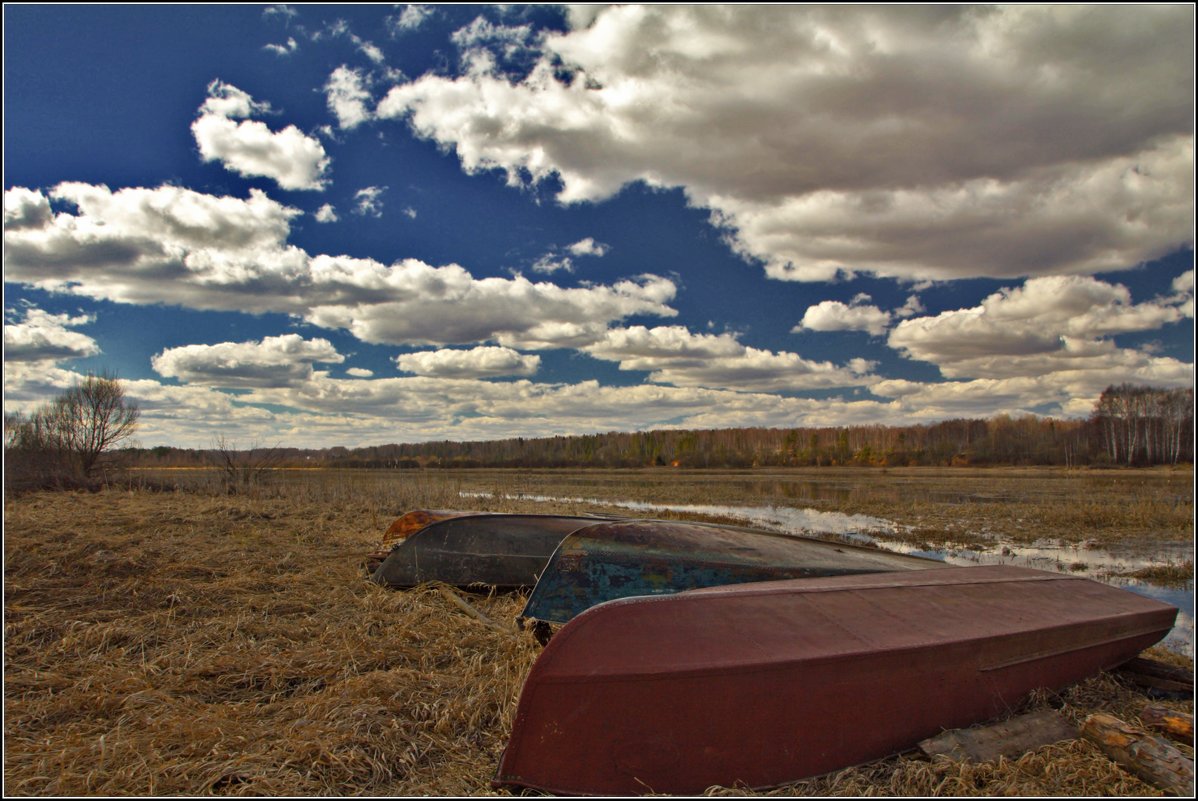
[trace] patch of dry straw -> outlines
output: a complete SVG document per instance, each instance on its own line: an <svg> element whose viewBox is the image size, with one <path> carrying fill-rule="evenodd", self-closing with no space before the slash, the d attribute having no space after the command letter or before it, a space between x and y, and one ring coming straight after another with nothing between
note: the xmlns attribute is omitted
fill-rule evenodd
<svg viewBox="0 0 1198 801"><path fill-rule="evenodd" d="M368 583L360 569L361 556L380 534L321 510L278 501L219 500L178 494L100 493L34 496L8 505L5 538L6 648L5 784L9 793L22 795L235 794L255 795L452 794L485 792L508 733L522 681L539 649L530 635L491 629L468 616L435 590L393 592ZM468 599L494 621L511 621L520 609L519 598L472 596Z"/></svg>
<svg viewBox="0 0 1198 801"><path fill-rule="evenodd" d="M522 597L471 595L465 600L505 630L497 630L466 614L435 588L396 592L367 582L361 564L392 518L408 508L455 506L456 495L431 486L419 497L359 496L358 503L331 503L321 496L228 498L178 492L124 492L37 494L7 500L5 512L5 787L12 795L479 795L492 793L489 783L508 738L520 688L540 649L530 635L506 628L522 606ZM1124 773L1084 741L1070 741L1013 759L979 765L898 757L771 791L775 795L1153 795L1156 791ZM1053 704L1077 722L1091 711L1108 711L1132 722L1146 698L1110 677L1099 677L1059 695L1041 693L1032 704ZM711 795L750 794L741 788L713 788Z"/></svg>

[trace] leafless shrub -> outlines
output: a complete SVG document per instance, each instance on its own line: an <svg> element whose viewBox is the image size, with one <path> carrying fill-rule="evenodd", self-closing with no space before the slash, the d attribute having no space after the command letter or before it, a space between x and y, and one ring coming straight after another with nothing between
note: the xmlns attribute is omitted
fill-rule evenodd
<svg viewBox="0 0 1198 801"><path fill-rule="evenodd" d="M28 418L19 414L5 416L5 476L7 489L94 487L120 465L114 454L117 445L128 439L135 433L140 414L139 406L128 399L119 380L111 374L90 375L50 402L35 409Z"/></svg>
<svg viewBox="0 0 1198 801"><path fill-rule="evenodd" d="M235 443L228 442L222 434L215 440L211 454L212 461L221 471L222 488L225 494L254 494L262 485L271 471L279 466L281 459L281 451L278 445L268 448L261 447L255 443L246 450L237 450Z"/></svg>

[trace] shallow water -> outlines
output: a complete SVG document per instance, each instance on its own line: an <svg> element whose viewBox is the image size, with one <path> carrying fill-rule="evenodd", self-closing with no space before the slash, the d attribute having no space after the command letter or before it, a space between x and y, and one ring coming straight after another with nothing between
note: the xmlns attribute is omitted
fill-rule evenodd
<svg viewBox="0 0 1198 801"><path fill-rule="evenodd" d="M872 544L883 549L935 559L957 565L1008 564L1089 577L1178 607L1177 623L1162 644L1169 649L1193 657L1195 637L1194 584L1192 579L1185 588L1166 587L1144 580L1117 575L1150 567L1176 564L1191 558L1192 547L1184 543L1154 543L1144 546L1125 545L1094 547L1048 540L1026 544L997 538L983 546L972 542L968 547L947 542L940 548L923 549L895 538L901 527L895 522L875 517L784 506L751 506L651 503L638 501L540 495L522 493L508 497L540 502L556 502L614 506L642 513L666 511L732 518L760 528L798 535L834 537L860 544ZM462 492L462 497L490 497L492 493Z"/></svg>

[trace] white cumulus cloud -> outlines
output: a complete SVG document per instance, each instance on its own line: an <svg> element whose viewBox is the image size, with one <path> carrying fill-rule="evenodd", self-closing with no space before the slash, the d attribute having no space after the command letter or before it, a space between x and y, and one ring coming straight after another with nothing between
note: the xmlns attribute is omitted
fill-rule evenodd
<svg viewBox="0 0 1198 801"><path fill-rule="evenodd" d="M852 303L847 305L839 301L828 300L808 307L801 322L792 331L808 330L825 332L840 331L865 331L874 336L881 336L891 322L891 314L867 303L855 299Z"/></svg>
<svg viewBox="0 0 1198 801"><path fill-rule="evenodd" d="M535 374L540 364L540 357L536 355L526 355L507 347L481 346L470 349L443 349L405 354L396 357L396 363L402 371L423 376L454 378L487 378L507 376L527 376Z"/></svg>
<svg viewBox="0 0 1198 801"><path fill-rule="evenodd" d="M565 288L546 282L532 282L522 277L475 279L458 266L434 268L412 259L387 268L372 261L319 257L312 263L318 280L340 284L379 284L379 291L365 295L369 302L325 305L313 305L306 319L324 327L347 329L358 338L370 343L465 344L492 341L507 347L528 350L578 347L592 342L602 335L608 322L639 314L673 317L677 313L665 304L674 297L675 287L669 280L654 276L618 282L614 285Z"/></svg>
<svg viewBox="0 0 1198 801"><path fill-rule="evenodd" d="M809 5L603 5L569 15L573 29L538 40L539 62L513 79L483 57L470 59L462 76L430 74L394 87L377 107L378 116L405 119L414 132L456 152L465 171L502 170L512 185L558 178L560 203L603 200L631 182L684 189L692 204L708 208L734 248L778 279L817 281L858 272L915 280L1077 274L1123 269L1193 244L1193 7L1180 6L813 6ZM463 45L481 40L483 30L459 31Z"/></svg>
<svg viewBox="0 0 1198 801"><path fill-rule="evenodd" d="M371 343L437 345L491 343L525 350L576 346L593 342L614 322L636 315L673 317L674 282L658 276L646 275L609 284L568 287L521 278L477 278L460 265L433 266L412 258L386 264L370 259L309 253L287 242L291 219L301 213L251 189L248 199L212 196L172 186L119 189L79 183L63 183L45 195L19 186L6 191L5 212L24 222L4 229L5 280L76 295L133 304L169 304L201 309L285 313L324 327L344 329ZM70 208L56 215L49 214L50 199Z"/></svg>
<svg viewBox="0 0 1198 801"><path fill-rule="evenodd" d="M568 246L567 249L573 256L592 256L601 257L606 255L610 248L605 244L597 242L591 237L587 237Z"/></svg>
<svg viewBox="0 0 1198 801"><path fill-rule="evenodd" d="M607 330L601 340L580 349L596 358L618 362L621 370L650 370L649 381L677 386L702 387L758 392L791 391L865 385L875 379L867 373L873 365L857 359L847 367L806 359L795 353L769 351L742 345L733 334L695 334L682 326L632 327Z"/></svg>
<svg viewBox="0 0 1198 801"><path fill-rule="evenodd" d="M177 378L184 383L197 383L229 388L290 386L309 381L313 376L315 363L339 363L345 360L326 339L307 340L297 334L285 334L256 341L228 342L211 345L190 345L166 349L152 357L151 365L160 376Z"/></svg>
<svg viewBox="0 0 1198 801"><path fill-rule="evenodd" d="M354 196L356 203L354 211L358 215L378 218L382 216L383 205L381 197L388 187L370 186L357 191Z"/></svg>
<svg viewBox="0 0 1198 801"><path fill-rule="evenodd" d="M265 49L279 56L289 55L298 49L298 44L294 37L289 37L285 44L277 44L271 43L264 46Z"/></svg>
<svg viewBox="0 0 1198 801"><path fill-rule="evenodd" d="M324 87L328 106L337 119L340 128L350 130L371 119L372 115L368 108L370 95L366 88L367 78L361 71L342 65L332 72Z"/></svg>
<svg viewBox="0 0 1198 801"><path fill-rule="evenodd" d="M530 266L535 273L550 274L560 271L570 273L574 272L574 258L581 257L601 257L607 254L609 247L605 244L596 242L593 238L588 237L562 248L554 247L540 257Z"/></svg>
<svg viewBox="0 0 1198 801"><path fill-rule="evenodd" d="M200 108L200 115L192 124L191 128L203 161L218 161L227 169L247 177L268 177L284 189L295 190L322 190L326 185L330 159L319 141L306 135L292 124L274 132L263 122L246 118L269 110L269 105L255 102L249 94L220 80L215 80L208 86L208 97Z"/></svg>
<svg viewBox="0 0 1198 801"><path fill-rule="evenodd" d="M1021 286L1001 290L985 298L978 307L944 312L933 317L916 317L899 322L891 331L887 343L908 357L936 364L945 376L953 378L1004 378L1016 376L1042 376L1054 373L1088 371L1099 374L1107 384L1129 381L1173 383L1179 371L1193 369L1190 365L1135 350L1117 348L1109 337L1119 334L1154 330L1185 317L1184 299L1178 296L1134 303L1126 287L1083 276L1049 276L1029 280Z"/></svg>
<svg viewBox="0 0 1198 801"><path fill-rule="evenodd" d="M48 198L40 192L22 187L13 187L4 192L4 231L23 229L41 229L51 223L53 216Z"/></svg>
<svg viewBox="0 0 1198 801"><path fill-rule="evenodd" d="M3 337L5 362L51 362L92 356L100 353L100 348L92 337L69 329L94 322L94 317L87 315L52 314L35 307L28 307L21 315L11 311L12 321L5 319Z"/></svg>
<svg viewBox="0 0 1198 801"><path fill-rule="evenodd" d="M406 4L399 15L387 18L387 22L391 26L393 34L416 30L435 12L432 6L421 4Z"/></svg>

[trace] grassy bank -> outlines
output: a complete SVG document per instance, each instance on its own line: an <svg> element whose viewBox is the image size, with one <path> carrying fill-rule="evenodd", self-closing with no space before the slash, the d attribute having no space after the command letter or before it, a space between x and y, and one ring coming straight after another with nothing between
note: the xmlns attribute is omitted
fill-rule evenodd
<svg viewBox="0 0 1198 801"><path fill-rule="evenodd" d="M461 507L460 490L488 486L495 477L475 474L414 476L406 481L357 475L290 477L246 497L190 492L117 491L39 494L8 498L5 508L5 786L12 795L477 795L491 793L489 782L508 737L520 687L540 649L530 635L484 627L434 590L395 592L366 582L361 563L392 518L407 509ZM896 758L782 790L786 794L1030 795L1156 795L1081 740L1036 751L1020 760L980 766ZM1146 697L1104 675L1058 695L1041 694L1033 703L1058 705L1075 722L1100 709L1133 722ZM507 498L509 489L532 486L533 477L504 475L504 490L471 506L506 511L583 511L577 502L542 504ZM471 596L468 601L494 621L511 621L523 605L520 596ZM554 495L582 494L557 486Z"/></svg>

